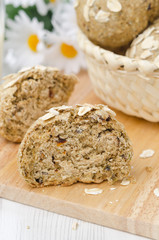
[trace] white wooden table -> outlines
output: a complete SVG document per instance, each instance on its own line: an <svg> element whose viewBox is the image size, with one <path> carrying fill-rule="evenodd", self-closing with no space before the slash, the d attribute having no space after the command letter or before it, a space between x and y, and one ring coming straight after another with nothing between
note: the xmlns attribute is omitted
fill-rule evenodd
<svg viewBox="0 0 159 240"><path fill-rule="evenodd" d="M32 207L21 204L4 199L0 198L0 240L145 240L148 238L145 238L112 229L81 221L79 220L64 216ZM73 230L73 226L78 222L78 226L76 230Z"/></svg>

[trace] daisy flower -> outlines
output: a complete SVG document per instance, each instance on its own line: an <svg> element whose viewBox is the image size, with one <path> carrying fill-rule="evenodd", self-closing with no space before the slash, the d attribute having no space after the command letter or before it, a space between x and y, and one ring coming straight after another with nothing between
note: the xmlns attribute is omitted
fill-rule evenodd
<svg viewBox="0 0 159 240"><path fill-rule="evenodd" d="M26 8L26 7L35 5L36 1L37 0L5 0L5 4L8 5L6 4L11 4L15 7L17 7L21 5L22 7Z"/></svg>
<svg viewBox="0 0 159 240"><path fill-rule="evenodd" d="M77 73L79 72L81 68L85 68L85 63L84 56L78 45L76 40L75 39L68 36L66 32L60 29L61 30L55 33L47 32L49 33L45 36L48 42L48 46L50 46L47 50L45 54L45 58L44 60L45 64L55 67L60 68L58 69L63 70L67 73Z"/></svg>
<svg viewBox="0 0 159 240"><path fill-rule="evenodd" d="M19 11L19 16L18 14L15 18L13 22L13 20L8 19L7 23L7 27L6 34L7 39L5 43L6 48L10 48L13 49L14 54L17 60L16 63L19 68L25 66L30 66L38 64L40 64L43 62L44 54L43 55L45 46L42 42L40 37L44 34L45 30L43 30L43 23L38 22L34 17L31 21L27 14L23 11Z"/></svg>
<svg viewBox="0 0 159 240"><path fill-rule="evenodd" d="M77 31L77 23L75 10L73 6L73 1L69 3L63 3L61 2L57 7L52 20L53 25L57 23L62 28L67 32L67 35L71 35L76 37Z"/></svg>
<svg viewBox="0 0 159 240"><path fill-rule="evenodd" d="M45 36L45 40L50 46L50 47L47 52L46 57L46 63L53 66L65 71L67 73L74 72L72 73L77 73L79 72L81 68L86 68L86 64L85 61L84 56L78 45L77 40L77 28L75 10L74 12L73 4L64 3L60 3L62 4L59 4L54 14L52 21L52 23L54 27L54 33L47 32L49 33Z"/></svg>
<svg viewBox="0 0 159 240"><path fill-rule="evenodd" d="M58 3L60 3L61 0L48 0L48 4L47 2L46 4L44 0L37 0L36 2L36 6L38 11L42 16L46 15L48 11L56 7L57 7Z"/></svg>

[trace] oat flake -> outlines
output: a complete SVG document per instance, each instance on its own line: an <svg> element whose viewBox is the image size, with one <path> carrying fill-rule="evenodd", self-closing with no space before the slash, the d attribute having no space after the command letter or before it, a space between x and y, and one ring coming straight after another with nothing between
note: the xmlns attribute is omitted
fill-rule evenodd
<svg viewBox="0 0 159 240"><path fill-rule="evenodd" d="M154 51L157 47L158 49L158 45L159 45L157 40L156 39L155 41L153 36L150 36L148 37L142 42L141 47L143 49L152 49L152 47Z"/></svg>
<svg viewBox="0 0 159 240"><path fill-rule="evenodd" d="M142 34L141 34L133 41L131 46L137 45L144 39L144 35Z"/></svg>
<svg viewBox="0 0 159 240"><path fill-rule="evenodd" d="M45 121L46 120L50 119L55 116L59 115L59 112L55 110L52 108L48 111L50 112L44 115L45 116L40 117L40 119Z"/></svg>
<svg viewBox="0 0 159 240"><path fill-rule="evenodd" d="M107 7L110 11L115 12L120 12L122 8L122 7L121 3L117 0L107 0Z"/></svg>
<svg viewBox="0 0 159 240"><path fill-rule="evenodd" d="M141 35L145 36L143 37L146 38L149 36L150 36L150 35L155 29L155 27L151 27L144 31L145 32Z"/></svg>
<svg viewBox="0 0 159 240"><path fill-rule="evenodd" d="M131 58L135 58L134 57L136 53L136 46L132 46L129 50L129 55Z"/></svg>
<svg viewBox="0 0 159 240"><path fill-rule="evenodd" d="M154 40L153 47L152 46L151 50L154 51L158 49L159 49L159 41L158 40Z"/></svg>
<svg viewBox="0 0 159 240"><path fill-rule="evenodd" d="M116 116L116 113L106 106L105 107L104 105L103 110L113 115L114 116Z"/></svg>
<svg viewBox="0 0 159 240"><path fill-rule="evenodd" d="M141 42L144 38L144 36L145 35L141 34L133 41L132 46L137 45L140 43L141 43Z"/></svg>
<svg viewBox="0 0 159 240"><path fill-rule="evenodd" d="M89 22L89 9L88 5L85 5L83 9L83 13L84 19L87 21L85 22Z"/></svg>
<svg viewBox="0 0 159 240"><path fill-rule="evenodd" d="M78 113L79 116L83 116L84 115L92 109L91 107L87 106L82 106L84 107L80 107Z"/></svg>
<svg viewBox="0 0 159 240"><path fill-rule="evenodd" d="M90 17L94 17L95 19L96 14L94 8L91 8L89 12L89 15Z"/></svg>
<svg viewBox="0 0 159 240"><path fill-rule="evenodd" d="M33 69L44 71L48 68L47 67L40 65L35 65L37 66L33 67ZM59 70L56 68L54 68L54 70Z"/></svg>
<svg viewBox="0 0 159 240"><path fill-rule="evenodd" d="M150 149L146 149L148 150L144 150L140 155L139 154L140 158L145 158L152 157L154 154L155 153L154 150Z"/></svg>
<svg viewBox="0 0 159 240"><path fill-rule="evenodd" d="M102 193L103 191L103 190L99 188L96 188L88 189L87 188L84 190L86 194L93 195L97 195Z"/></svg>
<svg viewBox="0 0 159 240"><path fill-rule="evenodd" d="M154 194L158 197L159 197L159 188L155 188L154 190Z"/></svg>
<svg viewBox="0 0 159 240"><path fill-rule="evenodd" d="M90 19L89 18L90 9L93 5L95 1L96 0L87 0L87 1L83 9L83 13L84 19L87 21L85 22L89 22Z"/></svg>
<svg viewBox="0 0 159 240"><path fill-rule="evenodd" d="M146 50L141 54L140 58L141 56L141 59L145 59L153 55L153 53L151 51L147 50Z"/></svg>
<svg viewBox="0 0 159 240"><path fill-rule="evenodd" d="M121 185L126 186L130 184L130 180L124 179L123 179L121 183Z"/></svg>
<svg viewBox="0 0 159 240"><path fill-rule="evenodd" d="M154 62L159 69L159 54L154 60Z"/></svg>
<svg viewBox="0 0 159 240"><path fill-rule="evenodd" d="M96 0L87 0L87 5L90 7L92 7L94 4Z"/></svg>
<svg viewBox="0 0 159 240"><path fill-rule="evenodd" d="M77 230L78 226L78 223L77 222L73 222L72 226L72 230Z"/></svg>
<svg viewBox="0 0 159 240"><path fill-rule="evenodd" d="M73 107L71 106L61 105L63 106L55 107L55 109L59 110L63 110L70 109Z"/></svg>
<svg viewBox="0 0 159 240"><path fill-rule="evenodd" d="M13 86L18 80L19 79L14 79L16 80L13 80L4 85L3 89L6 89Z"/></svg>
<svg viewBox="0 0 159 240"><path fill-rule="evenodd" d="M22 73L28 71L29 71L33 68L31 67L26 67L22 68L22 69L18 71L18 73Z"/></svg>
<svg viewBox="0 0 159 240"><path fill-rule="evenodd" d="M27 71L34 70L35 69L36 70L40 70L45 71L46 69L46 67L41 65L37 65L33 67L25 67L18 71L18 73L23 73Z"/></svg>
<svg viewBox="0 0 159 240"><path fill-rule="evenodd" d="M101 23L108 22L109 20L110 13L108 12L106 12L102 10L98 11L98 12L95 17L95 21L96 20Z"/></svg>

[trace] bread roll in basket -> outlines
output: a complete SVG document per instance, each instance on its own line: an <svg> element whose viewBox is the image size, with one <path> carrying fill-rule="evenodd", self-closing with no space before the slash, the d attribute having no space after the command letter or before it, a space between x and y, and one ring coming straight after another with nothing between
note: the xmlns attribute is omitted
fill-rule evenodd
<svg viewBox="0 0 159 240"><path fill-rule="evenodd" d="M86 57L88 69L88 73L92 83L94 87L95 93L107 104L112 107L122 111L127 114L143 118L149 121L155 122L159 122L159 69L155 63L149 61L137 59L129 58L125 56L119 55L95 45L79 30L78 35L78 39L80 47L83 51Z"/></svg>

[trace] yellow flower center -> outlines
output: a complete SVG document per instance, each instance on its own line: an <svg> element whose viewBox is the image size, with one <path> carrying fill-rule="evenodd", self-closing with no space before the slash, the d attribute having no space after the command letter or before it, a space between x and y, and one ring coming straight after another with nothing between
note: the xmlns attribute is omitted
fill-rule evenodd
<svg viewBox="0 0 159 240"><path fill-rule="evenodd" d="M55 3L56 0L50 0L51 3Z"/></svg>
<svg viewBox="0 0 159 240"><path fill-rule="evenodd" d="M39 38L38 37L36 34L33 34L29 36L28 41L28 45L30 49L34 52L37 52L37 46L39 42Z"/></svg>
<svg viewBox="0 0 159 240"><path fill-rule="evenodd" d="M78 53L74 47L65 43L62 43L61 46L61 53L67 58L72 58L76 57L76 56Z"/></svg>

